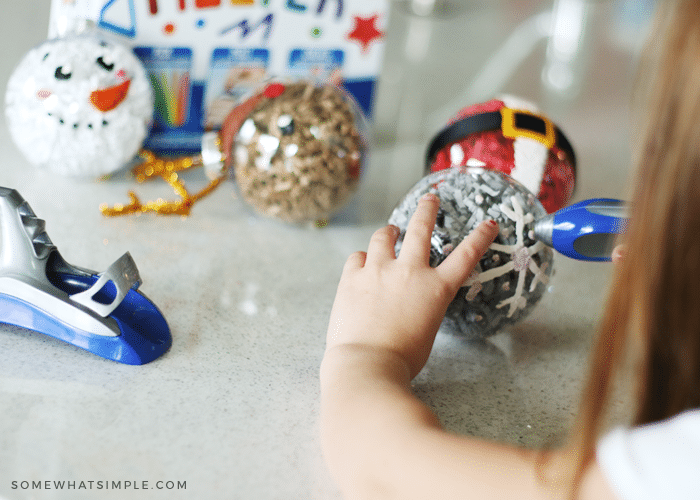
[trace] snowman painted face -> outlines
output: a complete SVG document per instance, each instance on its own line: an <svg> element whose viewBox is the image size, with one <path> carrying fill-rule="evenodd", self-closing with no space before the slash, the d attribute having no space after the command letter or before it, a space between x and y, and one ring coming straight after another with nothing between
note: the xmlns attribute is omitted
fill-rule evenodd
<svg viewBox="0 0 700 500"><path fill-rule="evenodd" d="M6 95L6 112L9 128L14 141L30 162L64 175L96 177L112 173L127 164L135 156L147 134L153 111L153 92L144 68L130 49L92 36L83 35L48 41L30 51L20 63L10 78Z"/></svg>

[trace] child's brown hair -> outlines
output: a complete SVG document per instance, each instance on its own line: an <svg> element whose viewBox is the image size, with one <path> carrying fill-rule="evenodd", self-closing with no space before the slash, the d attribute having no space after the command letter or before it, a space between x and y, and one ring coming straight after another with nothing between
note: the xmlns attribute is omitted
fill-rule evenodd
<svg viewBox="0 0 700 500"><path fill-rule="evenodd" d="M578 424L571 437L571 447L577 470L573 483L577 487L586 468L595 457L595 445L602 432L616 376L630 355L634 356L636 410L631 424L640 425L665 419L688 409L700 407L700 0L665 0L659 3L651 35L642 55L634 105L636 112L633 122L633 170L630 226L624 238L626 255L618 267L593 351L588 380L583 392Z"/></svg>

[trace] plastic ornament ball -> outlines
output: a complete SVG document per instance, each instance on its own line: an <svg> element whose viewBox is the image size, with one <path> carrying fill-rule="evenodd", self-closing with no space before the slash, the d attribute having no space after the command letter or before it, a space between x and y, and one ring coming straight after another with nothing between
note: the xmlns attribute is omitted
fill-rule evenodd
<svg viewBox="0 0 700 500"><path fill-rule="evenodd" d="M109 41L92 32L50 40L29 51L19 64L9 79L6 94L6 117L12 137L17 146L31 163L63 175L87 177L99 177L116 171L131 161L139 150L149 130L153 112L153 93L151 84L141 63L129 48Z"/></svg>
<svg viewBox="0 0 700 500"><path fill-rule="evenodd" d="M493 219L499 223L500 232L449 306L442 325L470 339L483 339L525 318L541 299L553 270L553 250L534 239L532 222L548 214L538 199L526 188L511 178L496 171L480 168L454 167L425 176L413 187L391 214L389 223L398 226L401 231L395 250L399 253L408 223L423 195L429 192L436 194L441 199L435 227L431 237L430 264L434 267L440 264L467 235L484 220Z"/></svg>
<svg viewBox="0 0 700 500"><path fill-rule="evenodd" d="M267 83L263 90L241 107L251 109L243 119L231 146L230 162L232 174L242 198L260 214L288 222L308 222L321 221L331 216L347 203L358 187L366 156L366 141L364 137L364 119L358 106L344 91L335 85L301 81Z"/></svg>
<svg viewBox="0 0 700 500"><path fill-rule="evenodd" d="M535 105L527 101L510 96L467 107L460 111L448 125L434 137L429 146L426 171L434 172L453 166L479 166L500 171L519 182L536 195L546 210L551 213L567 205L575 186L576 162L573 148L562 131L545 116L541 114Z"/></svg>

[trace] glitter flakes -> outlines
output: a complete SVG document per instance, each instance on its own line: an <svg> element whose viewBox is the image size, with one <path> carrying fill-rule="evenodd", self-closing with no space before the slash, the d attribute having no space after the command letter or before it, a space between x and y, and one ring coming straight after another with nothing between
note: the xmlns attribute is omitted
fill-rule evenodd
<svg viewBox="0 0 700 500"><path fill-rule="evenodd" d="M233 176L243 200L261 214L286 221L303 223L326 219L340 209L350 198L358 187L366 152L366 143L361 126L361 113L338 87L299 80L279 87L282 92L261 99L252 110L238 133L233 149L232 164Z"/></svg>

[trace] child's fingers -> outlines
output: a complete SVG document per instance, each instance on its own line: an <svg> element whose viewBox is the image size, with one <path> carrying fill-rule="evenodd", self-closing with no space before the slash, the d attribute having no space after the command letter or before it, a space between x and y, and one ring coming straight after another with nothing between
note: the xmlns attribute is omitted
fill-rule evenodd
<svg viewBox="0 0 700 500"><path fill-rule="evenodd" d="M613 264L618 265L622 262L626 254L626 249L627 251L626 245L622 244L616 246L613 250L611 257Z"/></svg>
<svg viewBox="0 0 700 500"><path fill-rule="evenodd" d="M415 211L409 222L402 245L399 260L413 260L422 263L428 264L430 253L430 240L435 224L437 214L439 207L439 200L437 196L429 192L421 198Z"/></svg>
<svg viewBox="0 0 700 500"><path fill-rule="evenodd" d="M358 251L351 254L347 259L344 266L343 271L344 273L350 271L361 268L365 265L367 255L366 252Z"/></svg>
<svg viewBox="0 0 700 500"><path fill-rule="evenodd" d="M496 237L499 230L498 225L493 219L482 223L469 234L450 254L437 268L437 271L446 282L454 284L457 288L463 284Z"/></svg>
<svg viewBox="0 0 700 500"><path fill-rule="evenodd" d="M366 263L369 264L379 263L388 260L392 260L396 258L395 251L395 245L399 235L399 228L394 225L388 225L377 230L372 236L369 243Z"/></svg>

